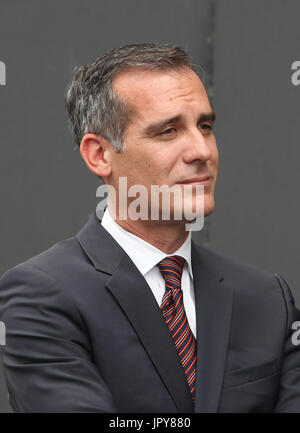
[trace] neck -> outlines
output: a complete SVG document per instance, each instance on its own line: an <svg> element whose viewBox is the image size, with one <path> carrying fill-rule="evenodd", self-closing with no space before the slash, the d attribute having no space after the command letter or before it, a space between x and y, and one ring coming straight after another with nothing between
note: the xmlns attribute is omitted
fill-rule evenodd
<svg viewBox="0 0 300 433"><path fill-rule="evenodd" d="M182 245L188 236L189 232L185 230L186 221L151 221L137 220L135 221L130 219L122 220L116 218L115 222L119 224L122 228L149 243L167 254L172 254Z"/></svg>

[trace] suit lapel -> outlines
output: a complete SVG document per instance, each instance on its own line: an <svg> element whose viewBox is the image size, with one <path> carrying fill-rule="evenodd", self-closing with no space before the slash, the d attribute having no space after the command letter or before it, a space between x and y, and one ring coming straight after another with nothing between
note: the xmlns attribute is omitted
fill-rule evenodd
<svg viewBox="0 0 300 433"><path fill-rule="evenodd" d="M190 393L184 372L173 341L163 317L160 309L154 297L150 288L141 274L127 255L126 254L120 264L107 283L108 288L121 306L138 335L142 343L170 393L179 412L193 412L193 406Z"/></svg>
<svg viewBox="0 0 300 433"><path fill-rule="evenodd" d="M217 412L221 393L229 338L232 308L233 292L232 288L226 284L224 279L218 269L217 265L213 266L212 257L208 251L192 243L192 265L193 269L196 311L197 335L197 364L196 393L195 412Z"/></svg>
<svg viewBox="0 0 300 433"><path fill-rule="evenodd" d="M93 263L96 269L111 275L106 284L107 288L112 294L123 310L136 332L170 394L179 412L192 413L194 409L189 389L184 372L173 341L158 305L145 279L125 252L101 225L95 214L77 236L82 247Z"/></svg>

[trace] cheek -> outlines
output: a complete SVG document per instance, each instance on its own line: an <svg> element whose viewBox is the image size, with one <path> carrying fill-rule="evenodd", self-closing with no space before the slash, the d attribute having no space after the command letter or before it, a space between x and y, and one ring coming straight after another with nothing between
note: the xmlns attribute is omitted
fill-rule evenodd
<svg viewBox="0 0 300 433"><path fill-rule="evenodd" d="M177 159L174 152L164 150L155 148L156 147L151 144L146 148L141 145L138 152L137 149L128 149L126 154L120 155L115 162L116 169L118 176L127 176L129 184L140 184L145 185L166 183L168 177L176 164Z"/></svg>
<svg viewBox="0 0 300 433"><path fill-rule="evenodd" d="M128 185L137 185L135 184L144 185L148 185L154 183L153 180L158 174L159 176L159 171L157 171L152 159L151 159L149 155L133 154L135 155L128 155L128 158L121 163L121 167L119 173L122 172L122 176L126 176L128 180Z"/></svg>
<svg viewBox="0 0 300 433"><path fill-rule="evenodd" d="M166 171L168 164L168 160L170 160L170 157L166 157L163 152L159 152L153 148L148 151L136 156L135 161L134 159L133 164L144 176L151 177L158 177Z"/></svg>
<svg viewBox="0 0 300 433"><path fill-rule="evenodd" d="M218 168L219 160L219 154L218 149L216 145L216 143L213 147L212 156L212 161L215 167Z"/></svg>

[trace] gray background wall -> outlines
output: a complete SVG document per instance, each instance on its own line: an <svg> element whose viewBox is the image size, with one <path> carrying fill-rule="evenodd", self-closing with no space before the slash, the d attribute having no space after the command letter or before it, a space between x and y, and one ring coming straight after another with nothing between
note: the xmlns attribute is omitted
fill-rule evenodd
<svg viewBox="0 0 300 433"><path fill-rule="evenodd" d="M286 278L293 290L298 306L300 306L299 261L300 232L298 226L300 218L299 188L300 182L299 160L300 156L300 86L293 86L291 80L291 64L300 58L299 46L300 36L299 18L300 12L300 2L296 0L219 0L217 4L215 19L214 81L215 107L217 114L217 135L221 161L216 196L217 205L211 218L209 237L211 247L244 261L281 274Z"/></svg>
<svg viewBox="0 0 300 433"><path fill-rule="evenodd" d="M0 59L7 64L7 85L0 87L0 141L1 145L0 174L1 213L0 236L1 241L0 274L14 265L40 252L59 240L74 235L97 206L96 189L98 185L96 177L89 172L74 147L67 125L63 102L64 91L74 66L89 61L104 51L124 44L144 42L175 43L188 49L194 63L202 65L206 72L206 84L217 114L216 133L220 154L220 168L216 194L216 210L206 221L205 231L193 235L198 242L238 259L281 274L288 280L300 306L300 288L298 282L299 231L297 225L300 212L298 197L299 174L298 161L300 154L298 139L300 133L299 114L300 88L291 84L291 64L300 57L298 45L300 34L297 18L300 13L300 3L296 0L132 0L58 0L42 3L38 0L0 0ZM10 411L7 401L7 393L2 372L0 376L0 412Z"/></svg>

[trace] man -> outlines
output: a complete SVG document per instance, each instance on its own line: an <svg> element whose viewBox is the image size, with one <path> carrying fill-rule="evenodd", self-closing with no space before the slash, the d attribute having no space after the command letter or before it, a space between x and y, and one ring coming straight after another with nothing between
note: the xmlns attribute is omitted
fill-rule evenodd
<svg viewBox="0 0 300 433"><path fill-rule="evenodd" d="M295 324L300 318L288 285L282 277L238 262L195 244L186 228L187 218L175 219L175 210L189 204L194 211L200 196L197 187L202 187L205 217L214 210L214 195L218 166L218 153L213 129L214 115L202 82L192 69L185 52L177 47L146 44L126 46L104 54L86 66L77 69L66 96L71 127L87 167L117 193L114 197L109 189L108 206L101 221L94 215L76 236L60 242L41 254L15 267L3 276L0 287L1 304L0 318L6 325L6 344L3 348L2 356L11 405L16 412L272 412L300 412L300 354L295 337ZM162 219L164 200L158 204L158 219L121 218L123 194L119 197L120 187L119 180L126 178L127 210L134 199L128 192L131 187L142 185L149 194L147 204L150 209L151 186L190 187L191 194L180 203L170 199L170 218Z"/></svg>

